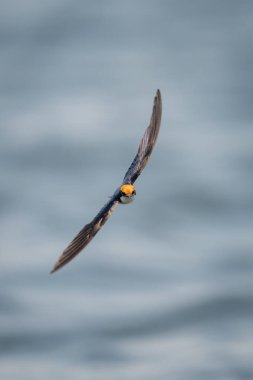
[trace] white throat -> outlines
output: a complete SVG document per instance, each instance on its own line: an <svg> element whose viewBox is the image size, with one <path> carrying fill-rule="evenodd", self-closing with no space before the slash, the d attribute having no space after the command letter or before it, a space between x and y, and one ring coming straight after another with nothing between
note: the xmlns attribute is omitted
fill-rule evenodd
<svg viewBox="0 0 253 380"><path fill-rule="evenodd" d="M134 196L129 197L122 195L120 198L120 199L123 204L127 204L133 202L134 198Z"/></svg>

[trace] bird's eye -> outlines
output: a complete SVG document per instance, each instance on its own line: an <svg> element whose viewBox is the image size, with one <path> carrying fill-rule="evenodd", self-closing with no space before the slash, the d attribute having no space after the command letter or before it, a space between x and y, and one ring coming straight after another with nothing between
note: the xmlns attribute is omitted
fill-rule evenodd
<svg viewBox="0 0 253 380"><path fill-rule="evenodd" d="M135 190L131 193L134 195L136 195L136 191Z"/></svg>

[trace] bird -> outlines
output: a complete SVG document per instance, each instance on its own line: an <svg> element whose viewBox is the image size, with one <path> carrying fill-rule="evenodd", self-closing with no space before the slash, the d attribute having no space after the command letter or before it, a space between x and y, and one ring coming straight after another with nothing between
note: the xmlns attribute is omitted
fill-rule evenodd
<svg viewBox="0 0 253 380"><path fill-rule="evenodd" d="M90 223L86 224L66 248L54 265L50 273L54 273L71 261L76 256L86 247L109 218L118 204L127 204L133 202L136 192L134 184L137 179L145 167L151 154L157 139L160 130L162 111L162 102L160 90L158 88L154 99L152 112L150 122L140 142L136 156L128 169L124 177L123 182L115 191L109 200Z"/></svg>

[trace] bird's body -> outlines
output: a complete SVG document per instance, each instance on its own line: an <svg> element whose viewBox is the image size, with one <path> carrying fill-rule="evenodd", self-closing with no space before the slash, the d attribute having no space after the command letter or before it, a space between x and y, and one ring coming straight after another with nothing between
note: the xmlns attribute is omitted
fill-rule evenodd
<svg viewBox="0 0 253 380"><path fill-rule="evenodd" d="M134 183L146 165L155 144L160 128L162 107L160 90L157 91L154 101L153 111L151 117L150 123L144 134L139 146L138 151L123 180L123 184L115 191L113 195L90 223L86 224L64 251L55 264L51 273L55 272L74 258L89 243L111 215L115 207L119 204L127 204L132 202L136 193Z"/></svg>

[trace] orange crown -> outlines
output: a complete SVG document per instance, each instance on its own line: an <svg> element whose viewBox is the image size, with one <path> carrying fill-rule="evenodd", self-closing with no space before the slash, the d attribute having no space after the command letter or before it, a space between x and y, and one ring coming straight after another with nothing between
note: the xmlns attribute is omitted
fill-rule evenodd
<svg viewBox="0 0 253 380"><path fill-rule="evenodd" d="M125 194L127 195L131 195L134 191L135 189L133 185L129 184L124 184L126 185L121 186L120 190Z"/></svg>

